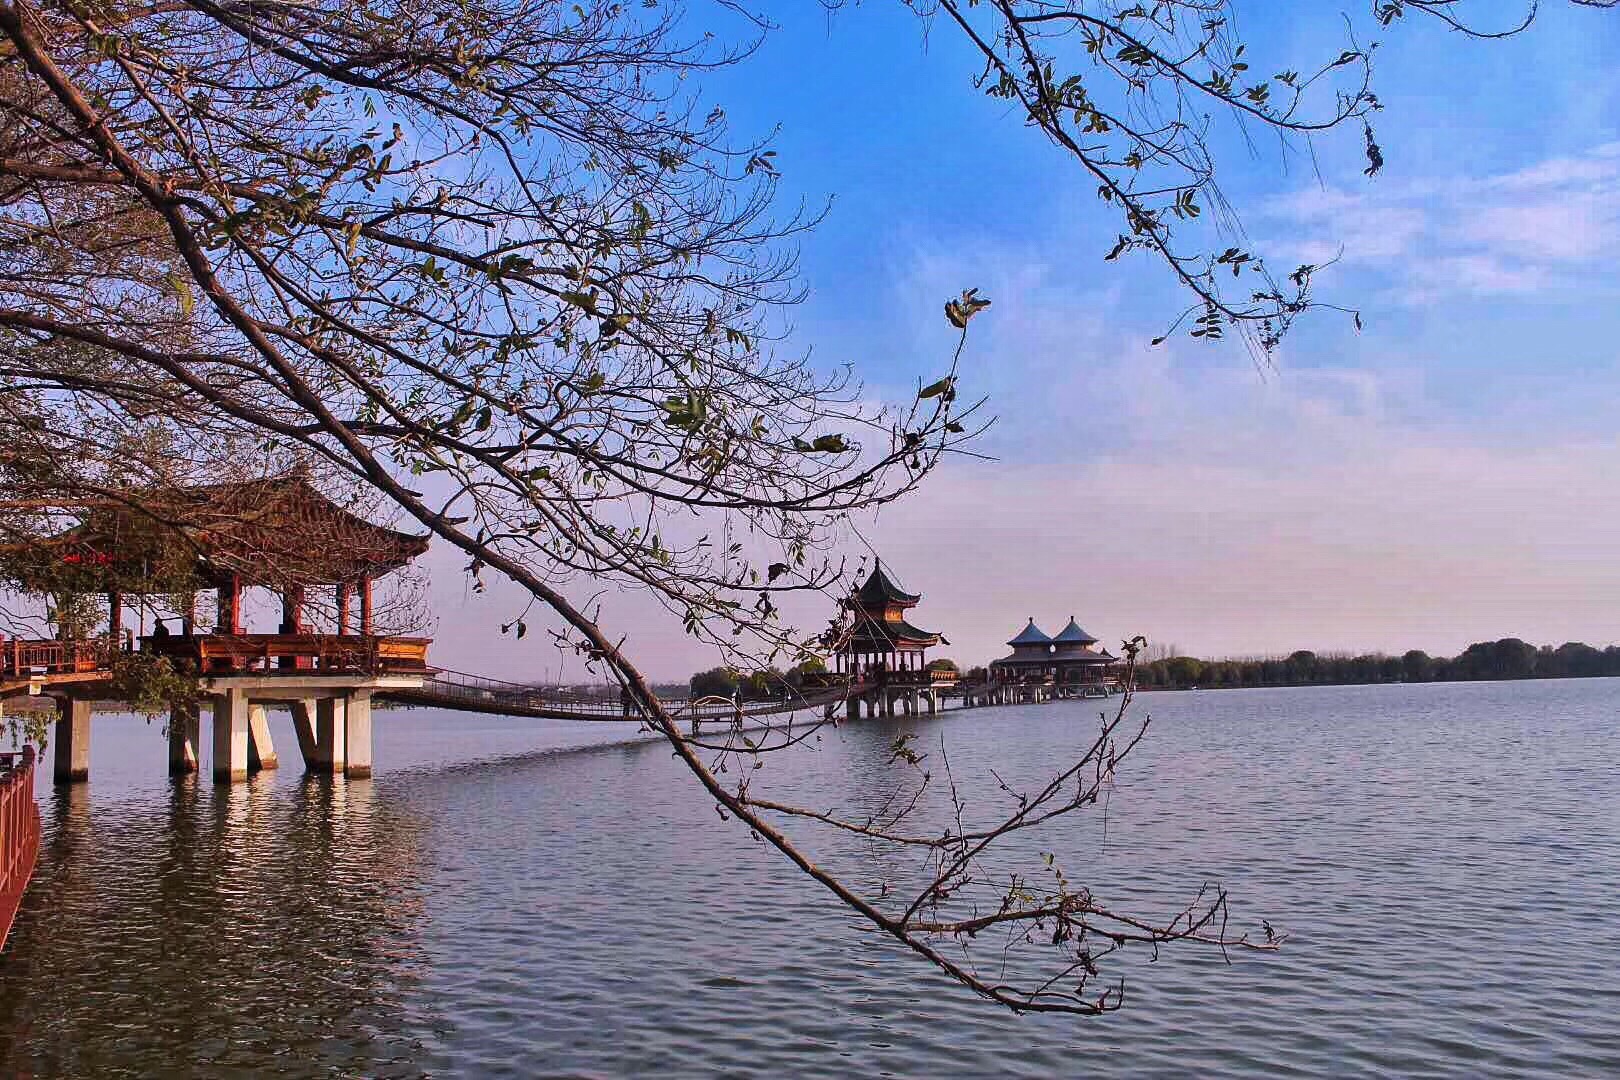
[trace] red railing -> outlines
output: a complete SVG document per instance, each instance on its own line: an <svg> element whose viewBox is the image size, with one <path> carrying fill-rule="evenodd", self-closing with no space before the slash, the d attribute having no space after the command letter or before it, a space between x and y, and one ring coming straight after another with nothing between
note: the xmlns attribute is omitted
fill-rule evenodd
<svg viewBox="0 0 1620 1080"><path fill-rule="evenodd" d="M0 754L0 947L4 946L23 895L35 869L39 849L40 819L34 795L34 751L30 745L20 754Z"/></svg>
<svg viewBox="0 0 1620 1080"><path fill-rule="evenodd" d="M44 640L0 639L0 675L12 677L90 673L109 667L113 656L118 650L118 643L109 639L75 640L48 639Z"/></svg>
<svg viewBox="0 0 1620 1080"><path fill-rule="evenodd" d="M142 651L190 662L199 673L207 675L278 672L290 669L304 672L384 674L426 672L429 639L362 635L293 634L211 634L188 636L148 636L141 639Z"/></svg>

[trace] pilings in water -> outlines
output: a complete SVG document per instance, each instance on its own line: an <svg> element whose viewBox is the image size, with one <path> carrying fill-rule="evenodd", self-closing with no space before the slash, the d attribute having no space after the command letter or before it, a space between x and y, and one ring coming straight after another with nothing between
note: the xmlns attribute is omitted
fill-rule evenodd
<svg viewBox="0 0 1620 1080"><path fill-rule="evenodd" d="M54 764L53 777L56 784L81 783L88 780L91 714L92 702L67 698L59 698L56 703L57 713L52 740L54 745Z"/></svg>
<svg viewBox="0 0 1620 1080"><path fill-rule="evenodd" d="M1120 692L1120 686L1107 684L988 683L963 686L961 690L964 708L1022 704L1043 704L1051 701L1087 698L1106 698Z"/></svg>
<svg viewBox="0 0 1620 1080"><path fill-rule="evenodd" d="M843 702L847 720L867 718L928 714L935 715L943 709L943 696L937 689L926 687L879 687L846 697ZM829 720L834 718L839 702L833 702L826 706L825 715Z"/></svg>
<svg viewBox="0 0 1620 1080"><path fill-rule="evenodd" d="M213 698L211 718L212 722L213 778L215 783L231 783L248 779L249 717L249 700L245 690L233 688Z"/></svg>
<svg viewBox="0 0 1620 1080"><path fill-rule="evenodd" d="M268 723L268 708L284 706L290 710L302 760L308 772L362 779L372 776L372 694L379 688L391 688L402 679L281 674L268 677L232 677L203 679L196 702L172 707L167 730L169 776L184 777L200 771L201 708L209 709L211 725L211 773L216 784L240 783L259 771L280 766ZM58 785L83 783L89 779L91 715L94 701L90 696L58 696L53 738L54 780Z"/></svg>
<svg viewBox="0 0 1620 1080"><path fill-rule="evenodd" d="M175 706L170 713L168 735L170 776L183 776L195 773L200 769L200 711L195 703Z"/></svg>

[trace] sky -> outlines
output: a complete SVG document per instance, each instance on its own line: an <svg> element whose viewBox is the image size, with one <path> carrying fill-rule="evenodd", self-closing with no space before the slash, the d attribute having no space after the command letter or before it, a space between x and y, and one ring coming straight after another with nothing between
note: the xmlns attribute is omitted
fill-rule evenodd
<svg viewBox="0 0 1620 1080"><path fill-rule="evenodd" d="M974 322L961 382L964 395L986 394L998 421L979 448L994 460L953 459L913 496L860 523L852 554L873 550L922 601L911 620L951 639L943 653L967 665L993 659L1029 616L1053 633L1071 616L1109 645L1138 633L1196 656L1250 656L1298 650L1456 653L1473 641L1516 635L1537 643L1620 641L1620 362L1620 14L1544 2L1537 26L1519 38L1485 44L1419 22L1381 34L1375 87L1385 106L1376 127L1388 165L1378 178L1363 177L1359 130L1317 142L1314 159L1238 149L1221 163L1250 242L1280 268L1342 255L1317 281L1321 297L1362 311L1363 331L1328 312L1302 322L1267 369L1236 344L1151 343L1182 304L1161 268L1142 257L1103 263L1117 228L1088 181L1004 106L972 88L972 59L943 26L926 31L898 2L871 0L829 16L816 3L779 4L781 23L748 63L701 88L741 132L774 133L783 207L831 200L827 220L800 244L808 300L792 314L793 342L826 364L854 363L872 396L903 400L938 374L955 342L939 311L945 298L973 286L995 303ZM517 678L582 677L537 635L518 643L497 632L516 600L500 587L473 594L451 553L429 555L439 624L436 663ZM1304 68L1343 42L1334 5L1239 3L1255 66ZM605 626L655 678L678 678L715 662L640 596L605 596Z"/></svg>

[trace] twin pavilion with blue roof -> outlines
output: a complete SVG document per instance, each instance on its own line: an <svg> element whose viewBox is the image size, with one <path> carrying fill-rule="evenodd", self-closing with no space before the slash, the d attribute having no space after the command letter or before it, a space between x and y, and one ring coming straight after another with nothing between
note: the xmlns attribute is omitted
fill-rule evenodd
<svg viewBox="0 0 1620 1080"><path fill-rule="evenodd" d="M1119 690L1119 659L1106 651L1097 649L1098 639L1083 630L1072 615L1066 627L1054 638L1039 629L1032 616L1022 631L1007 643L1014 652L989 664L989 690L1014 691L1014 697L1044 700L1048 698L1106 696Z"/></svg>

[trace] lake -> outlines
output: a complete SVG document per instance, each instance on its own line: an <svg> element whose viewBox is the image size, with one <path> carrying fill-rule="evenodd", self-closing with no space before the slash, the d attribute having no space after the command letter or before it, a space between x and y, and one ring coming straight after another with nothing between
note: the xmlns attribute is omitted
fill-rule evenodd
<svg viewBox="0 0 1620 1080"><path fill-rule="evenodd" d="M974 997L865 925L715 809L659 743L626 741L623 729L413 711L377 714L375 780L354 783L303 777L286 717L272 719L283 768L231 789L165 779L163 737L137 718L95 718L91 783L59 795L41 786L45 836L38 875L0 965L0 1073L54 1076L1088 1076L1620 1076L1620 679L1144 694L1135 705L1154 719L1101 814L1089 810L1042 840L1077 881L1162 919L1210 880L1230 889L1234 925L1272 924L1290 936L1280 952L1220 955L1197 945L1120 956L1126 1007L1103 1018L1015 1016ZM994 798L988 771L1032 781L1095 733L1099 702L1072 702L845 724L805 751L774 759L757 782L823 806L873 806L905 783L886 746L912 730L922 752L945 751L969 798ZM858 877L875 872L866 848L814 834L816 854Z"/></svg>

